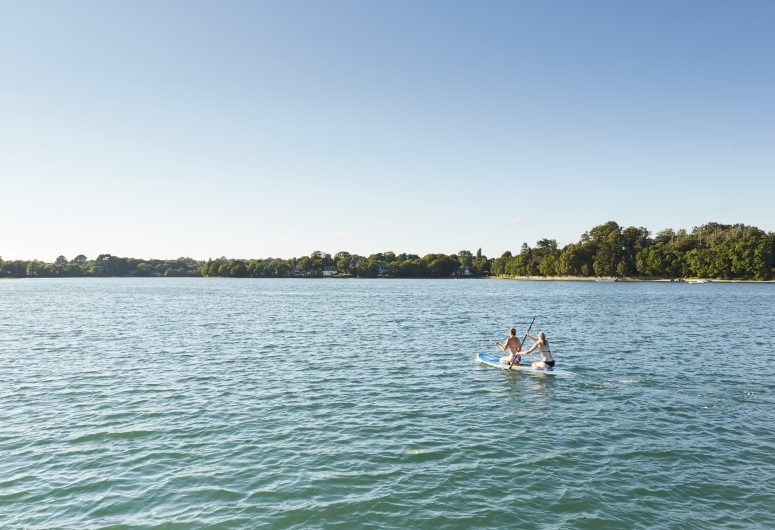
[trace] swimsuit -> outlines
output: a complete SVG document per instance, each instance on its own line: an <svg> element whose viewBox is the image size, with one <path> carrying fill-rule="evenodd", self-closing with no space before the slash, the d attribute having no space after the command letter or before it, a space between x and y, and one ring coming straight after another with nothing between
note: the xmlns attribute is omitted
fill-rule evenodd
<svg viewBox="0 0 775 530"><path fill-rule="evenodd" d="M555 361L549 349L542 351L539 346L539 351L542 356L542 361L549 370L555 366Z"/></svg>

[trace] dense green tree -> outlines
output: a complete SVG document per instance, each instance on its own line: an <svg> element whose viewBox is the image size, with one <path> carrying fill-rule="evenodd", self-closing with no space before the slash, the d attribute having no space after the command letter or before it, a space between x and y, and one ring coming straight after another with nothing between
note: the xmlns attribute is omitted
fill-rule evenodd
<svg viewBox="0 0 775 530"><path fill-rule="evenodd" d="M648 247L651 243L649 231L645 228L628 227L623 230L619 238L621 253L619 262L617 265L617 274L620 276L633 276L637 274L637 256L639 252Z"/></svg>
<svg viewBox="0 0 775 530"><path fill-rule="evenodd" d="M38 277L43 268L44 264L42 261L34 260L27 263L26 269L25 273L26 277L33 278Z"/></svg>
<svg viewBox="0 0 775 530"><path fill-rule="evenodd" d="M466 250L462 250L458 252L456 257L458 262L458 266L462 269L466 267L471 267L473 262L473 255L470 251Z"/></svg>
<svg viewBox="0 0 775 530"><path fill-rule="evenodd" d="M233 260L230 265L229 274L230 277L246 277L248 276L247 272L247 268L245 262L241 260Z"/></svg>
<svg viewBox="0 0 775 530"><path fill-rule="evenodd" d="M86 264L88 267L88 274L95 276L128 276L128 262L126 258L115 257L110 254L101 254L92 262Z"/></svg>
<svg viewBox="0 0 775 530"><path fill-rule="evenodd" d="M511 251L506 251L499 257L494 260L491 266L491 274L496 275L506 274L505 267L512 255Z"/></svg>
<svg viewBox="0 0 775 530"><path fill-rule="evenodd" d="M647 276L664 276L673 278L682 276L682 266L680 256L669 244L659 242L652 247L648 247L640 251L636 259L636 269L639 274Z"/></svg>
<svg viewBox="0 0 775 530"><path fill-rule="evenodd" d="M577 276L586 275L583 271L585 266L589 266L589 257L582 244L569 244L561 250L556 265L557 273L562 276Z"/></svg>
<svg viewBox="0 0 775 530"><path fill-rule="evenodd" d="M493 260L486 259L488 258L482 255L481 250L477 253L477 257L473 261L473 273L478 276L486 276L490 274L491 266Z"/></svg>
<svg viewBox="0 0 775 530"><path fill-rule="evenodd" d="M449 277L456 272L458 265L457 258L442 254L427 254L420 259L426 266L430 277L437 278L442 278Z"/></svg>
<svg viewBox="0 0 775 530"><path fill-rule="evenodd" d="M354 264L353 256L348 252L341 251L337 253L333 256L333 262L337 269L339 275L346 276L351 274L351 263Z"/></svg>
<svg viewBox="0 0 775 530"><path fill-rule="evenodd" d="M303 256L298 260L297 265L297 271L300 276L307 276L311 274L312 270L312 266L310 258Z"/></svg>
<svg viewBox="0 0 775 530"><path fill-rule="evenodd" d="M363 278L368 277L372 277L376 276L376 269L371 266L369 258L363 257L358 257L355 268L356 276Z"/></svg>
<svg viewBox="0 0 775 530"><path fill-rule="evenodd" d="M675 232L671 229L666 229L657 233L654 239L655 243L659 243L666 244L670 243L676 236Z"/></svg>

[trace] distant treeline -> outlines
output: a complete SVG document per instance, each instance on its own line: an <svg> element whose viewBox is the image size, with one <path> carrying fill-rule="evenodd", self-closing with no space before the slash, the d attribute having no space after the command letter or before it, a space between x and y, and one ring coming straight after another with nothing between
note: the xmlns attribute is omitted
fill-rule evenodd
<svg viewBox="0 0 775 530"><path fill-rule="evenodd" d="M52 263L37 261L0 261L0 277L202 276L207 277L365 277L432 278L500 276L556 276L673 278L690 277L769 280L775 278L775 234L741 224L729 225L710 223L695 228L691 231L666 229L652 237L648 229L632 227L624 228L612 221L586 231L579 241L559 248L555 239L540 239L533 248L524 243L517 255L507 252L495 259L465 250L452 254L428 254L424 256L386 252L363 256L342 252L332 255L320 251L298 258L235 259L221 258L204 262L186 258L174 260L143 260L102 254L91 261L81 254L69 261L62 255Z"/></svg>
<svg viewBox="0 0 775 530"><path fill-rule="evenodd" d="M5 261L0 257L0 277L32 278L37 277L100 277L133 276L143 277L158 276L200 276L200 271L204 262L186 258L180 258L176 260L147 260L116 257L109 254L103 254L94 259L90 260L84 255L79 255L69 261L63 256L59 256L52 264L36 260L27 261L21 260Z"/></svg>

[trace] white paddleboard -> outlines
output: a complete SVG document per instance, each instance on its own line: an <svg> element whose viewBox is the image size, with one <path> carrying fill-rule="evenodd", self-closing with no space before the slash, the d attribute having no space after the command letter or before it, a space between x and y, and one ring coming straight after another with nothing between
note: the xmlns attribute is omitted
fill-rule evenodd
<svg viewBox="0 0 775 530"><path fill-rule="evenodd" d="M570 373L559 368L546 369L546 370L532 368L531 364L523 364L517 365L515 364L511 366L511 370L520 371L537 374L552 375L561 375ZM480 353L476 357L477 362L505 370L509 370L509 364L500 363L500 356L490 354Z"/></svg>

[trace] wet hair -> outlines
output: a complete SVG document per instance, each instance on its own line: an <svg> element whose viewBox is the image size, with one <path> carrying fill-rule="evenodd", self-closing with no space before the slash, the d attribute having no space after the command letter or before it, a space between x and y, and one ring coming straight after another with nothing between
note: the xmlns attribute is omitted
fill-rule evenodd
<svg viewBox="0 0 775 530"><path fill-rule="evenodd" d="M547 346L549 346L549 344L548 340L547 340L544 332L542 330L540 333L539 331L538 337L539 341L543 343Z"/></svg>
<svg viewBox="0 0 775 530"><path fill-rule="evenodd" d="M517 332L515 328L511 328L510 331L510 335L516 337L516 334Z"/></svg>

